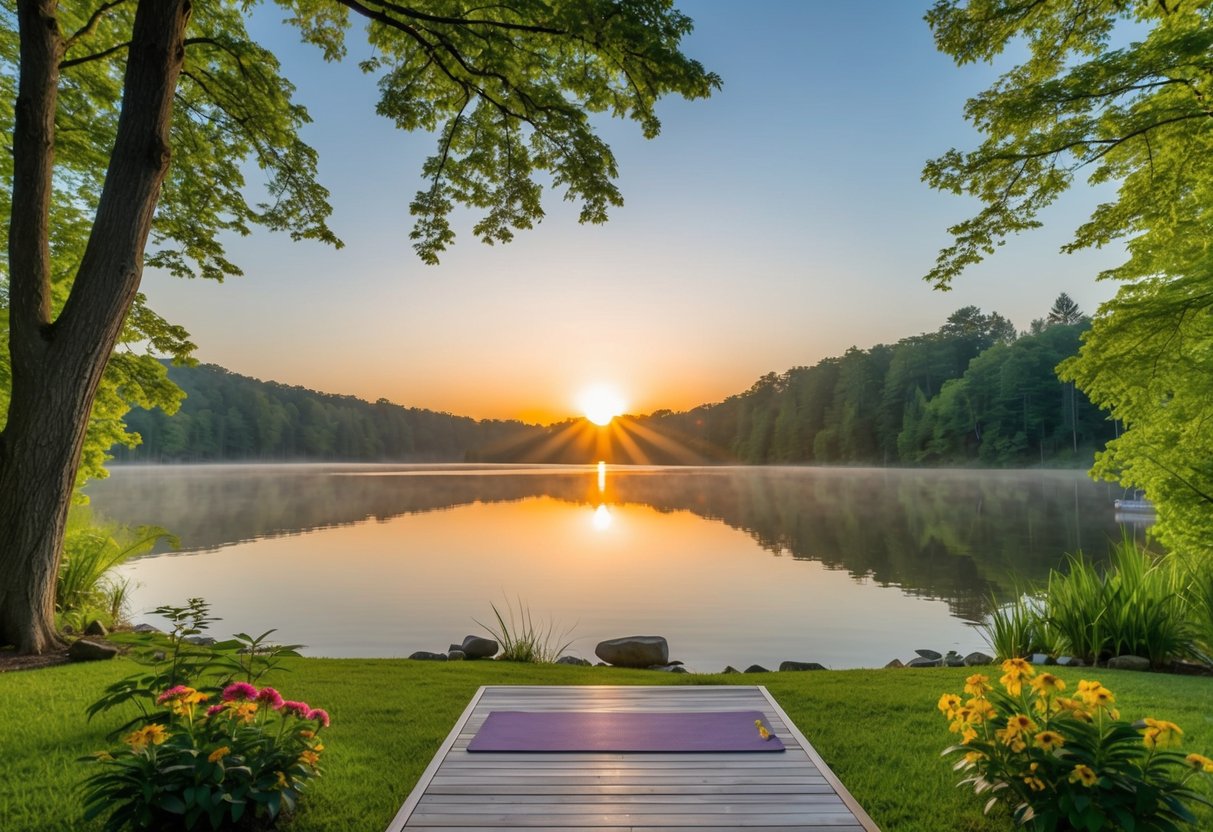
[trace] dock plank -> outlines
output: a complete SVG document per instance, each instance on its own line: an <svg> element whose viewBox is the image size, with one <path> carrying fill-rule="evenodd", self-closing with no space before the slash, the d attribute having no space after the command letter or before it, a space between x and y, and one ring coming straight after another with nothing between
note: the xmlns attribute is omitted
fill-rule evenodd
<svg viewBox="0 0 1213 832"><path fill-rule="evenodd" d="M754 829L764 832L879 832L876 826L765 689L751 686L601 687L490 686L478 690L386 832L498 832L559 828L604 832L654 832L673 829L715 831ZM468 753L467 746L492 710L654 712L735 710L759 710L772 731L782 739L788 750L781 754L713 753Z"/></svg>

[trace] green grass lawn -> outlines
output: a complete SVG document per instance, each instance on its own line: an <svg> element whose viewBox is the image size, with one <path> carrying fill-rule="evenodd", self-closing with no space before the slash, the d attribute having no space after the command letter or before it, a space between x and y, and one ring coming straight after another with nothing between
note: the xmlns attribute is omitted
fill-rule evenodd
<svg viewBox="0 0 1213 832"><path fill-rule="evenodd" d="M870 670L739 675L671 675L655 672L483 662L431 663L402 660L291 659L270 680L288 699L303 699L332 713L332 726L326 734L325 773L312 787L300 812L286 828L300 832L384 830L477 688L486 684L764 684L885 832L1012 830L1006 813L983 819L979 799L955 787L954 773L938 753L954 739L934 705L943 691L959 692L969 669ZM83 832L101 827L81 821L77 786L88 768L75 758L108 747L103 736L121 722L113 712L86 723L84 711L106 685L137 670L137 665L123 659L112 662L0 674L0 830ZM1080 678L1097 678L1113 691L1125 718L1153 716L1177 722L1186 732L1184 749L1213 755L1213 679L1102 671L1059 671L1072 688ZM1205 813L1201 820L1213 829L1213 814Z"/></svg>

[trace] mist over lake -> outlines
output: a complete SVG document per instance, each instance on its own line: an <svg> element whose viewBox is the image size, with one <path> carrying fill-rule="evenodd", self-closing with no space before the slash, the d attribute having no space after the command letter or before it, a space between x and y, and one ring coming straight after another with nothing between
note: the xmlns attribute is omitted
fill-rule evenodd
<svg viewBox="0 0 1213 832"><path fill-rule="evenodd" d="M1023 581L1042 579L1072 551L1101 559L1122 534L1111 507L1120 489L1088 480L1084 472L794 468L529 466L219 465L211 466L121 466L86 490L98 515L124 523L160 525L180 538L180 550L161 548L121 569L133 582L131 617L143 622L149 609L201 595L221 618L214 635L278 628L282 641L305 643L308 656L405 656L416 650L441 650L492 621L491 604L522 603L574 643L568 652L591 659L597 641L627 634L657 634L669 637L672 656L703 672L758 662L770 667L785 659L817 661L832 667L878 666L921 647L964 652L985 647L975 628L995 597L1007 599Z"/></svg>

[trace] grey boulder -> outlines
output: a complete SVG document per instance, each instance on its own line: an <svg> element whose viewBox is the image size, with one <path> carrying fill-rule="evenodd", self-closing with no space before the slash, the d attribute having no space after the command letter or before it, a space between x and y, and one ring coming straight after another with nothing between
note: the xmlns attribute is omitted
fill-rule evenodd
<svg viewBox="0 0 1213 832"><path fill-rule="evenodd" d="M444 653L437 653L426 651L416 651L407 657L412 660L437 661L448 661L448 656Z"/></svg>
<svg viewBox="0 0 1213 832"><path fill-rule="evenodd" d="M1106 666L1111 669L1132 670L1143 671L1150 669L1150 662L1148 658L1132 655L1122 655L1108 659Z"/></svg>
<svg viewBox="0 0 1213 832"><path fill-rule="evenodd" d="M969 666L979 666L990 665L994 663L994 658L984 653L977 651L966 655L963 660L964 665Z"/></svg>
<svg viewBox="0 0 1213 832"><path fill-rule="evenodd" d="M771 672L766 668L757 664L753 664L745 669L744 673L766 673Z"/></svg>
<svg viewBox="0 0 1213 832"><path fill-rule="evenodd" d="M579 666L590 666L591 662L583 658L565 655L567 656L562 656L556 660L556 664Z"/></svg>
<svg viewBox="0 0 1213 832"><path fill-rule="evenodd" d="M918 649L914 652L920 657L931 660L940 660L944 657L937 651L929 649Z"/></svg>
<svg viewBox="0 0 1213 832"><path fill-rule="evenodd" d="M113 659L119 652L118 648L110 644L84 639L80 639L73 643L68 650L69 658L74 661L92 661Z"/></svg>
<svg viewBox="0 0 1213 832"><path fill-rule="evenodd" d="M659 636L631 636L602 641L595 647L595 654L602 660L614 666L637 668L645 668L657 665L667 665L669 661L669 650L667 640Z"/></svg>
<svg viewBox="0 0 1213 832"><path fill-rule="evenodd" d="M819 663L815 662L782 661L779 667L779 671L803 671L826 670L825 666Z"/></svg>
<svg viewBox="0 0 1213 832"><path fill-rule="evenodd" d="M489 638L473 635L467 635L461 645L461 649L468 659L492 658L498 652L499 646L497 641Z"/></svg>

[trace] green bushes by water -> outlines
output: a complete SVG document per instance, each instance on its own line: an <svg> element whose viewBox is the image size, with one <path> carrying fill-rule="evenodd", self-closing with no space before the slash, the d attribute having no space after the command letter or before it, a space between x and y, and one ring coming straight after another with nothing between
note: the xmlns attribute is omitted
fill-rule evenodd
<svg viewBox="0 0 1213 832"><path fill-rule="evenodd" d="M1128 539L1116 547L1108 565L1102 567L1085 559L1081 553L1071 556L1064 570L1052 570L1043 589L1026 592L1013 602L997 607L983 627L987 640L1000 659L1020 657L1036 653L1074 656L1089 664L1099 664L1114 656L1135 655L1149 659L1154 668L1178 659L1209 660L1213 631L1213 576L1173 555L1154 555Z"/></svg>
<svg viewBox="0 0 1213 832"><path fill-rule="evenodd" d="M148 553L161 539L176 542L164 529L148 526L133 528L111 523L101 524L96 522L87 508L76 507L69 515L56 588L56 609L59 626L80 632L94 619L110 627L122 618L130 582L115 577L112 572L116 567L137 556Z"/></svg>

